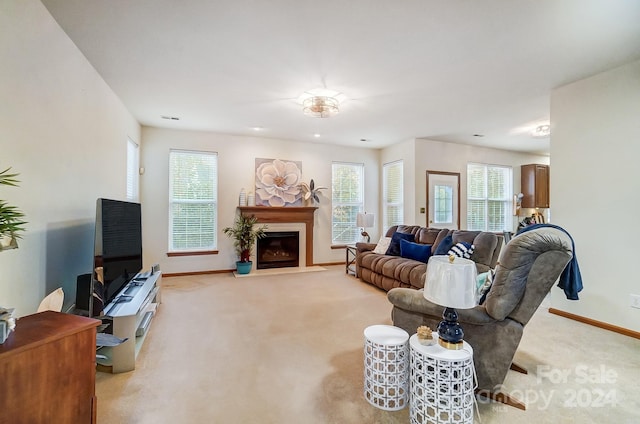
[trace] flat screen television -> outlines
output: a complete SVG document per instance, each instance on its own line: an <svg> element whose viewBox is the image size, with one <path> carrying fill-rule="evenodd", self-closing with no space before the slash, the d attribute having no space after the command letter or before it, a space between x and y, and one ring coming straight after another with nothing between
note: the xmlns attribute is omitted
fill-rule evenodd
<svg viewBox="0 0 640 424"><path fill-rule="evenodd" d="M142 242L141 205L138 203L99 198L96 205L95 246L94 250L93 293L102 305L95 306L95 301L92 313L95 316L100 315L104 307L114 300L131 279L137 275L142 268Z"/></svg>

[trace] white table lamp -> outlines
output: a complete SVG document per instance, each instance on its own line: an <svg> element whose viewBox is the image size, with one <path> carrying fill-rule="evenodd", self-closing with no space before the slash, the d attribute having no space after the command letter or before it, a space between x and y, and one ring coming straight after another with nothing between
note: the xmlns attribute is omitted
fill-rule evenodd
<svg viewBox="0 0 640 424"><path fill-rule="evenodd" d="M361 235L365 238L367 243L371 242L369 234L365 230L365 228L369 228L374 226L374 214L369 214L365 213L358 213L356 220L356 225L361 228Z"/></svg>
<svg viewBox="0 0 640 424"><path fill-rule="evenodd" d="M455 308L462 309L469 309L477 306L476 286L477 269L475 263L471 260L454 256L437 255L430 257L427 268L427 273L424 291L424 297L431 302L445 307L443 314L443 319L438 326L439 343L445 348L457 350L462 348L463 344L464 333L458 321L458 316Z"/></svg>

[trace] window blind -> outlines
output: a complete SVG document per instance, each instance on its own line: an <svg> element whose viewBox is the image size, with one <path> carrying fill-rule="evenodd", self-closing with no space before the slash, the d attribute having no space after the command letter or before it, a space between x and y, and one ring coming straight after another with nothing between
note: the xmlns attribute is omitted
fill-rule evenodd
<svg viewBox="0 0 640 424"><path fill-rule="evenodd" d="M403 161L397 161L383 165L383 195L384 199L383 222L383 232L386 232L391 226L403 224L404 217L403 208Z"/></svg>
<svg viewBox="0 0 640 424"><path fill-rule="evenodd" d="M135 202L139 200L139 145L129 138L127 140L127 167L126 190L126 196L127 200Z"/></svg>
<svg viewBox="0 0 640 424"><path fill-rule="evenodd" d="M170 150L170 190L169 197L170 201L169 222L169 251L191 251L212 250L217 247L217 153L203 152Z"/></svg>
<svg viewBox="0 0 640 424"><path fill-rule="evenodd" d="M512 227L512 221L509 217L512 206L512 167L503 166L469 163L467 167L467 229L471 230L490 231L494 232L511 231Z"/></svg>
<svg viewBox="0 0 640 424"><path fill-rule="evenodd" d="M332 165L332 244L344 244L355 243L359 238L359 228L356 227L356 222L357 214L364 210L364 164L334 162Z"/></svg>

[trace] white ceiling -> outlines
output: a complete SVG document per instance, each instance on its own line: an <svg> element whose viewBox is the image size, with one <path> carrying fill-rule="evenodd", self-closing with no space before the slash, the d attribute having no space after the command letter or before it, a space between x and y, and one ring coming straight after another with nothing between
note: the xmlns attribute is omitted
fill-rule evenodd
<svg viewBox="0 0 640 424"><path fill-rule="evenodd" d="M549 100L551 89L640 58L640 0L315 0L42 0L43 4L142 125L378 148L415 137L531 152L549 152L549 139L534 139L525 130L550 120ZM322 86L345 94L339 115L323 119L304 116L296 100L303 92ZM179 117L180 121L161 119L161 115ZM251 127L263 127L258 133Z"/></svg>

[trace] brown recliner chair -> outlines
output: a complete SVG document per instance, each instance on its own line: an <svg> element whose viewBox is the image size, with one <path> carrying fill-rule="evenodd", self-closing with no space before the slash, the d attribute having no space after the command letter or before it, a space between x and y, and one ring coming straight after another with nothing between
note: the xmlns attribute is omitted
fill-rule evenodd
<svg viewBox="0 0 640 424"><path fill-rule="evenodd" d="M503 383L521 339L525 327L549 291L573 257L573 244L570 236L559 228L541 227L517 235L504 247L499 259L494 280L484 303L472 309L458 309L459 320L464 332L464 338L473 348L479 393L524 410L525 404L496 391ZM432 303L424 298L422 290L396 288L388 291L388 299L393 304L392 315L393 324L405 330L410 334L414 334L418 326L425 325L435 329L442 318L443 307Z"/></svg>

